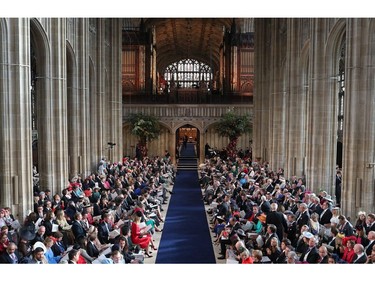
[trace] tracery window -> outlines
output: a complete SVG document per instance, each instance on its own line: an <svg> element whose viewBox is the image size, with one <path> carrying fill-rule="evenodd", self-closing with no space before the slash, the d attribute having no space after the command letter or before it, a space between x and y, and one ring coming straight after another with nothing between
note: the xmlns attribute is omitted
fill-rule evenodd
<svg viewBox="0 0 375 281"><path fill-rule="evenodd" d="M213 78L212 69L208 65L193 59L184 59L177 62L173 63L166 68L164 74L164 78L167 82L170 87L175 86L179 88L200 88L205 87L208 89L210 88L210 84Z"/></svg>
<svg viewBox="0 0 375 281"><path fill-rule="evenodd" d="M338 83L337 110L337 148L336 165L341 168L342 167L343 155L342 156L343 150L343 140L344 118L344 106L345 84L345 56L346 48L345 39L345 35L344 35L340 45L338 61L338 75L337 79Z"/></svg>
<svg viewBox="0 0 375 281"><path fill-rule="evenodd" d="M346 49L345 40L345 35L344 37L341 44L340 51L338 75L338 81L339 85L338 92L338 141L342 142L343 138L343 132L344 110L344 105L345 83L345 53Z"/></svg>

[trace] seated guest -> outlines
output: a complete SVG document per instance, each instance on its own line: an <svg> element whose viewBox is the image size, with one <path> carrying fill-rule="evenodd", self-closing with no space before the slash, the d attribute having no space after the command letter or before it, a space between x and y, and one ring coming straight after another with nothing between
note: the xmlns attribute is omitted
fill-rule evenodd
<svg viewBox="0 0 375 281"><path fill-rule="evenodd" d="M81 223L82 218L82 214L79 212L77 212L74 216L74 220L72 226L72 231L74 235L75 239L75 241L79 241L77 240L82 237L86 237L86 231L83 227Z"/></svg>
<svg viewBox="0 0 375 281"><path fill-rule="evenodd" d="M63 241L63 235L60 231L56 231L58 232L53 233L53 236L55 240L55 242L52 246L51 248L54 254L54 256L60 256L64 255L67 249L67 247L65 243Z"/></svg>
<svg viewBox="0 0 375 281"><path fill-rule="evenodd" d="M87 251L88 255L94 258L97 258L99 256L100 252L100 251L97 246L96 247L95 241L97 238L97 237L96 233L93 233L89 234L87 245Z"/></svg>
<svg viewBox="0 0 375 281"><path fill-rule="evenodd" d="M133 221L131 227L131 239L133 244L137 244L145 251L145 255L148 257L152 257L152 256L149 251L152 241L151 243L152 238L151 234L146 231L146 232L142 229L141 229L139 225L141 217L142 217L142 213L141 211L137 211L133 217Z"/></svg>
<svg viewBox="0 0 375 281"><path fill-rule="evenodd" d="M46 237L44 241L44 243L46 250L44 253L44 255L48 262L48 264L58 264L62 257L61 255L57 256L55 256L53 250L52 252L52 247L54 244L55 243L54 240L49 237Z"/></svg>
<svg viewBox="0 0 375 281"><path fill-rule="evenodd" d="M308 247L301 255L299 260L302 262L311 264L315 264L319 262L320 258L318 250L316 246L316 240L314 236L309 232L304 234L307 240L308 238Z"/></svg>
<svg viewBox="0 0 375 281"><path fill-rule="evenodd" d="M102 216L103 218L101 222L99 223L98 228L98 238L102 245L103 244L114 243L114 240L109 237L110 232L116 228L118 227L112 222L112 215L109 213L104 213Z"/></svg>
<svg viewBox="0 0 375 281"><path fill-rule="evenodd" d="M33 251L32 258L29 263L32 264L48 264L48 262L44 255L44 249L41 247L36 247Z"/></svg>
<svg viewBox="0 0 375 281"><path fill-rule="evenodd" d="M262 262L262 260L263 256L262 251L258 250L254 250L252 251L253 263L256 264L261 264Z"/></svg>
<svg viewBox="0 0 375 281"><path fill-rule="evenodd" d="M361 264L366 263L367 259L367 256L364 250L364 248L362 244L355 244L354 247L355 256L352 263L355 264Z"/></svg>
<svg viewBox="0 0 375 281"><path fill-rule="evenodd" d="M271 239L270 246L266 248L266 255L271 261L271 263L276 263L277 260L281 253L281 250L278 244L279 242L277 237L274 237Z"/></svg>
<svg viewBox="0 0 375 281"><path fill-rule="evenodd" d="M328 251L326 246L320 246L319 249L319 255L320 257L319 264L327 264L328 262L329 254L328 256Z"/></svg>
<svg viewBox="0 0 375 281"><path fill-rule="evenodd" d="M343 253L342 260L346 263L352 263L355 255L354 249L355 241L353 240L344 240L345 238L343 240L344 247L344 251ZM346 242L346 246L345 244Z"/></svg>
<svg viewBox="0 0 375 281"><path fill-rule="evenodd" d="M5 252L0 255L0 264L18 264L20 260L20 256L17 250L17 247L15 243L13 242L9 242Z"/></svg>

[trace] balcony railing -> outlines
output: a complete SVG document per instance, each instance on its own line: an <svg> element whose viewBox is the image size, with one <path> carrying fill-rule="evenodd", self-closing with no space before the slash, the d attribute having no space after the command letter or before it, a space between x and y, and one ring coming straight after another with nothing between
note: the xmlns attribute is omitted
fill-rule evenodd
<svg viewBox="0 0 375 281"><path fill-rule="evenodd" d="M249 95L234 93L227 93L223 94L219 93L212 93L205 91L190 89L180 89L173 92L166 94L148 94L144 93L136 94L123 94L123 103L126 104L252 104L253 100L253 96Z"/></svg>

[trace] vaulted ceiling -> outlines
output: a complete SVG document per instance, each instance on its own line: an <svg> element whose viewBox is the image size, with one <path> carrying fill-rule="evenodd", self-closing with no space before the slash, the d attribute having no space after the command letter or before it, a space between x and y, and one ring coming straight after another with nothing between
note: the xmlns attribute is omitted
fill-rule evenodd
<svg viewBox="0 0 375 281"><path fill-rule="evenodd" d="M223 43L224 33L225 30L230 30L233 20L229 18L148 18L144 20L145 27L154 30L155 38L155 44L157 56L157 66L158 70L162 70L170 64L179 60L187 57L199 60L217 69L219 65L220 57L220 47Z"/></svg>

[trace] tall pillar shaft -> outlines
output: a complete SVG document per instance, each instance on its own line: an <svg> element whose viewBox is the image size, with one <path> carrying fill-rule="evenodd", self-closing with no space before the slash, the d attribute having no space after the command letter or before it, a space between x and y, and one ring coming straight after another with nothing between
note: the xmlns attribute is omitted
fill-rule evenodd
<svg viewBox="0 0 375 281"><path fill-rule="evenodd" d="M0 183L1 187L0 192L0 206L4 206L11 207L12 211L16 218L22 220L27 215L32 199L32 157L31 108L30 77L30 24L28 19L22 18L13 18L0 21L0 27L4 26L0 30L7 30L8 34L0 34L1 43L0 50L0 86L0 105L1 109L0 120L1 125L0 132L0 150L1 154L0 161L0 168L1 172Z"/></svg>

